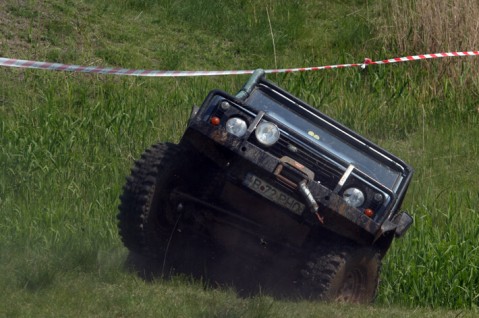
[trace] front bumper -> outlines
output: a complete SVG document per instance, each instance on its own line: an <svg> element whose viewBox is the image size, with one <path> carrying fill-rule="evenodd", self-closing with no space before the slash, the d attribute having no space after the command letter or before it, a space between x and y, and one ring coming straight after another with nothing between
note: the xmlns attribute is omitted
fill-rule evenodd
<svg viewBox="0 0 479 318"><path fill-rule="evenodd" d="M182 139L182 143L186 143L211 159L226 171L231 167L231 163L239 157L249 164L244 173L255 171L262 176L266 176L275 183L280 183L275 173L283 161L252 143L248 141L248 136L238 138L228 133L222 127L210 125L196 117L192 119ZM322 219L322 224L313 216L307 207L302 214L303 218L335 233L363 244L372 244L381 236L397 229L403 233L407 230L406 219L396 217L381 224L376 222L357 209L350 206L336 193L317 182L306 178L305 183L318 207L317 212ZM297 195L307 206L311 206L307 199L297 191ZM237 181L242 182L246 175L241 173L236 173Z"/></svg>

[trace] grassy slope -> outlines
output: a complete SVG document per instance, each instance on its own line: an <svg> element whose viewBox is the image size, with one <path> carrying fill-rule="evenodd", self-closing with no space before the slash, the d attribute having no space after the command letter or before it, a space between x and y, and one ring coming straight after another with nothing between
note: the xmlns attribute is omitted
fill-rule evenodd
<svg viewBox="0 0 479 318"><path fill-rule="evenodd" d="M304 303L283 303L266 297L239 299L230 291L204 290L200 284L181 281L148 284L121 270L125 252L116 233L115 215L122 184L132 162L147 146L159 140L179 140L191 104L200 103L210 89L219 88L235 93L246 77L173 79L142 79L35 71L22 71L2 68L0 72L0 210L0 289L5 296L0 315L97 315L134 316L144 314L154 316L307 316L327 313L332 316L346 316L352 307ZM385 261L379 299L375 308L354 308L360 315L431 316L457 315L452 311L390 309L384 306L474 308L466 314L474 315L478 300L479 261L474 244L477 240L478 183L473 173L478 170L478 86L463 87L431 74L423 74L420 63L373 68L361 74L358 70L341 70L318 73L279 75L269 78L412 163L417 172L405 206L415 215L416 225L404 239L397 241ZM368 22L372 22L364 5L346 4L341 1L221 2L205 1L200 5L193 1L143 1L113 0L108 2L91 0L7 1L0 3L0 56L93 65L156 69L242 69L307 66L361 61L364 56L386 58ZM441 90L431 89L430 81L439 81ZM269 15L274 36L274 47L268 21Z"/></svg>

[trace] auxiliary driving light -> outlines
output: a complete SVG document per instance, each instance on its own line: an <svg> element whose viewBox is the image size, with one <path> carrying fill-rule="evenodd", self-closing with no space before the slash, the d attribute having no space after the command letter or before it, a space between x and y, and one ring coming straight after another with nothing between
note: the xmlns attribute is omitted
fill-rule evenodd
<svg viewBox="0 0 479 318"><path fill-rule="evenodd" d="M242 119L237 117L231 117L226 123L226 131L236 136L236 137L240 137L244 136L247 130L247 126L246 122Z"/></svg>
<svg viewBox="0 0 479 318"><path fill-rule="evenodd" d="M349 205L356 208L360 206L364 203L365 199L364 193L360 190L357 188L352 187L345 190L343 194L343 198L346 202Z"/></svg>
<svg viewBox="0 0 479 318"><path fill-rule="evenodd" d="M258 141L262 144L266 146L270 146L277 142L279 140L280 134L278 127L275 124L267 122L261 122L257 127L255 131L255 134Z"/></svg>

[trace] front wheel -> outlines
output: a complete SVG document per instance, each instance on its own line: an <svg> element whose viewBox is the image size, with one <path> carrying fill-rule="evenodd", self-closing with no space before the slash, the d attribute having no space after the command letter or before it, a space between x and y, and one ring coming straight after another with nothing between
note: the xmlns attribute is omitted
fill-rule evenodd
<svg viewBox="0 0 479 318"><path fill-rule="evenodd" d="M308 298L314 298L326 301L333 301L353 303L371 303L375 298L378 286L381 263L381 257L379 251L371 247L367 247L343 245L338 246L322 247L312 253L305 267L301 272L302 290Z"/></svg>
<svg viewBox="0 0 479 318"><path fill-rule="evenodd" d="M166 258L174 258L177 252L170 248L171 239L175 232L176 209L169 203L169 195L173 188L182 188L186 184L185 177L185 168L189 163L187 154L179 145L167 143L160 143L146 150L135 163L123 189L123 193L120 198L121 202L118 215L120 235L125 246L134 254L144 257L150 262L155 260L165 264Z"/></svg>

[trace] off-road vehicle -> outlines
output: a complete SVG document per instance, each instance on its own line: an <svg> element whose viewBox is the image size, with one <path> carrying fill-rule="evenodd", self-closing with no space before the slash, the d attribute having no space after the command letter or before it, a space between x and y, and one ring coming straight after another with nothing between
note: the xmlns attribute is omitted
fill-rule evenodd
<svg viewBox="0 0 479 318"><path fill-rule="evenodd" d="M267 80L262 70L257 70L235 97L220 90L211 91L200 108L194 107L185 132L178 144L160 143L151 147L136 161L124 188L118 214L120 234L125 245L132 254L141 256L149 263L160 268L162 273L194 273L215 281L230 282L249 287L262 285L263 291L274 290L274 294L297 295L302 298L332 301L369 302L374 299L378 285L381 260L389 248L394 237L402 236L412 223L412 218L400 208L413 172L406 163Z"/></svg>

